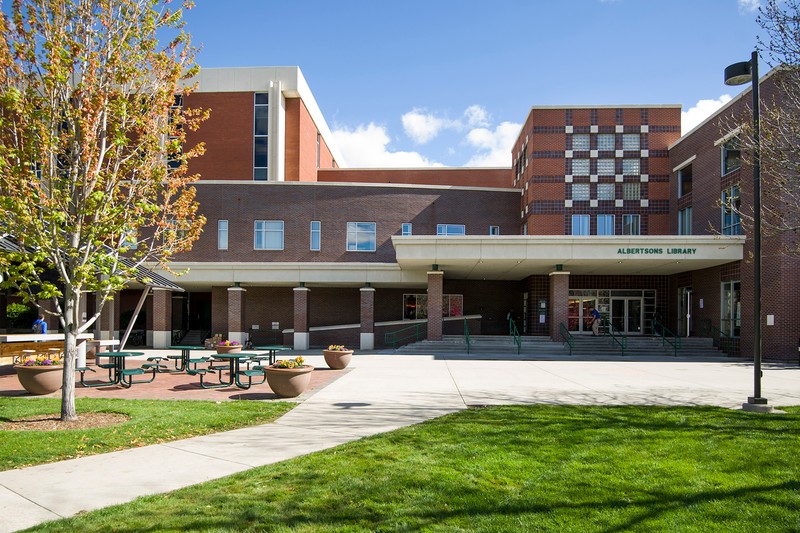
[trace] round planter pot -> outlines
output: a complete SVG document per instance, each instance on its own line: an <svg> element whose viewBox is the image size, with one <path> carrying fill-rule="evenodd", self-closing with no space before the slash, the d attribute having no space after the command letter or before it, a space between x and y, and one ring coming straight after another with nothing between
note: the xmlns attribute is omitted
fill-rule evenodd
<svg viewBox="0 0 800 533"><path fill-rule="evenodd" d="M242 349L242 345L225 346L227 345L216 345L215 348L217 353L219 354L240 353Z"/></svg>
<svg viewBox="0 0 800 533"><path fill-rule="evenodd" d="M310 365L305 365L297 368L282 368L266 367L265 369L267 383L274 393L280 397L284 397L289 398L299 396L307 389L310 382L311 374L314 367Z"/></svg>
<svg viewBox="0 0 800 533"><path fill-rule="evenodd" d="M323 353L326 364L332 369L343 369L348 366L352 358L353 350L323 350Z"/></svg>
<svg viewBox="0 0 800 533"><path fill-rule="evenodd" d="M14 365L20 384L31 394L38 395L49 394L61 389L63 381L63 365L41 366L34 366Z"/></svg>

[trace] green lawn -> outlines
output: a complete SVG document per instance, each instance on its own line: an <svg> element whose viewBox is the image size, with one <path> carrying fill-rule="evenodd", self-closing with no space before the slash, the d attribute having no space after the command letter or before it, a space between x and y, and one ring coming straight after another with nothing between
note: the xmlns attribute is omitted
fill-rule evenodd
<svg viewBox="0 0 800 533"><path fill-rule="evenodd" d="M236 401L232 402L93 399L76 399L76 407L79 415L91 412L121 413L130 417L128 421L111 427L81 430L36 431L22 430L0 430L0 470L4 470L169 441L265 423L275 419L291 409L296 404L283 402ZM0 423L42 414L51 414L58 418L60 411L60 398L0 398Z"/></svg>
<svg viewBox="0 0 800 533"><path fill-rule="evenodd" d="M167 494L138 499L134 502L57 522L41 530L66 531L322 531L596 531L800 531L800 408L790 408L788 415L759 415L715 408L521 406L474 409L415 426Z"/></svg>

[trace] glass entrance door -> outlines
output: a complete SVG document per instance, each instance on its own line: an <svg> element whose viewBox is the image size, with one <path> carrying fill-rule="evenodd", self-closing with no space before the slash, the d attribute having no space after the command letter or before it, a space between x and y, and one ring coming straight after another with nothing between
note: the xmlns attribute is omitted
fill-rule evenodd
<svg viewBox="0 0 800 533"><path fill-rule="evenodd" d="M569 298L569 304L568 317L569 331L580 333L591 333L591 325L588 321L590 314L589 309L596 306L596 298Z"/></svg>
<svg viewBox="0 0 800 533"><path fill-rule="evenodd" d="M688 337L691 335L691 331L692 289L691 287L681 287L678 322L678 334Z"/></svg>
<svg viewBox="0 0 800 533"><path fill-rule="evenodd" d="M611 298L611 323L620 333L627 334L642 334L643 318L643 302L642 298Z"/></svg>

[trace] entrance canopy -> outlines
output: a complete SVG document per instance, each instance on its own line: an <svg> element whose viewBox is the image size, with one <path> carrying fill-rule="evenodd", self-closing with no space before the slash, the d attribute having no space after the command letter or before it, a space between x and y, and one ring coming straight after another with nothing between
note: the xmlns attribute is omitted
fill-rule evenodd
<svg viewBox="0 0 800 533"><path fill-rule="evenodd" d="M670 236L392 236L392 242L395 249L397 262L402 270L431 270L434 264L451 279L464 279L521 280L528 276L546 274L561 269L575 275L668 275L713 267L743 259L744 236Z"/></svg>

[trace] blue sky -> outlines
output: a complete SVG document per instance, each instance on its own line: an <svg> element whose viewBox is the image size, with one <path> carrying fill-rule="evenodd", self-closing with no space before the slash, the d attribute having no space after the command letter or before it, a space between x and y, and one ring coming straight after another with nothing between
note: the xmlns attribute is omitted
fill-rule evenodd
<svg viewBox="0 0 800 533"><path fill-rule="evenodd" d="M300 66L349 166L383 167L406 166L510 166L510 147L532 105L681 104L689 124L695 124L740 90L722 83L723 67L747 59L756 44L758 0L493 0L409 0L386 2L379 0L196 0L196 8L187 14L187 29L203 48L197 59L201 66Z"/></svg>

